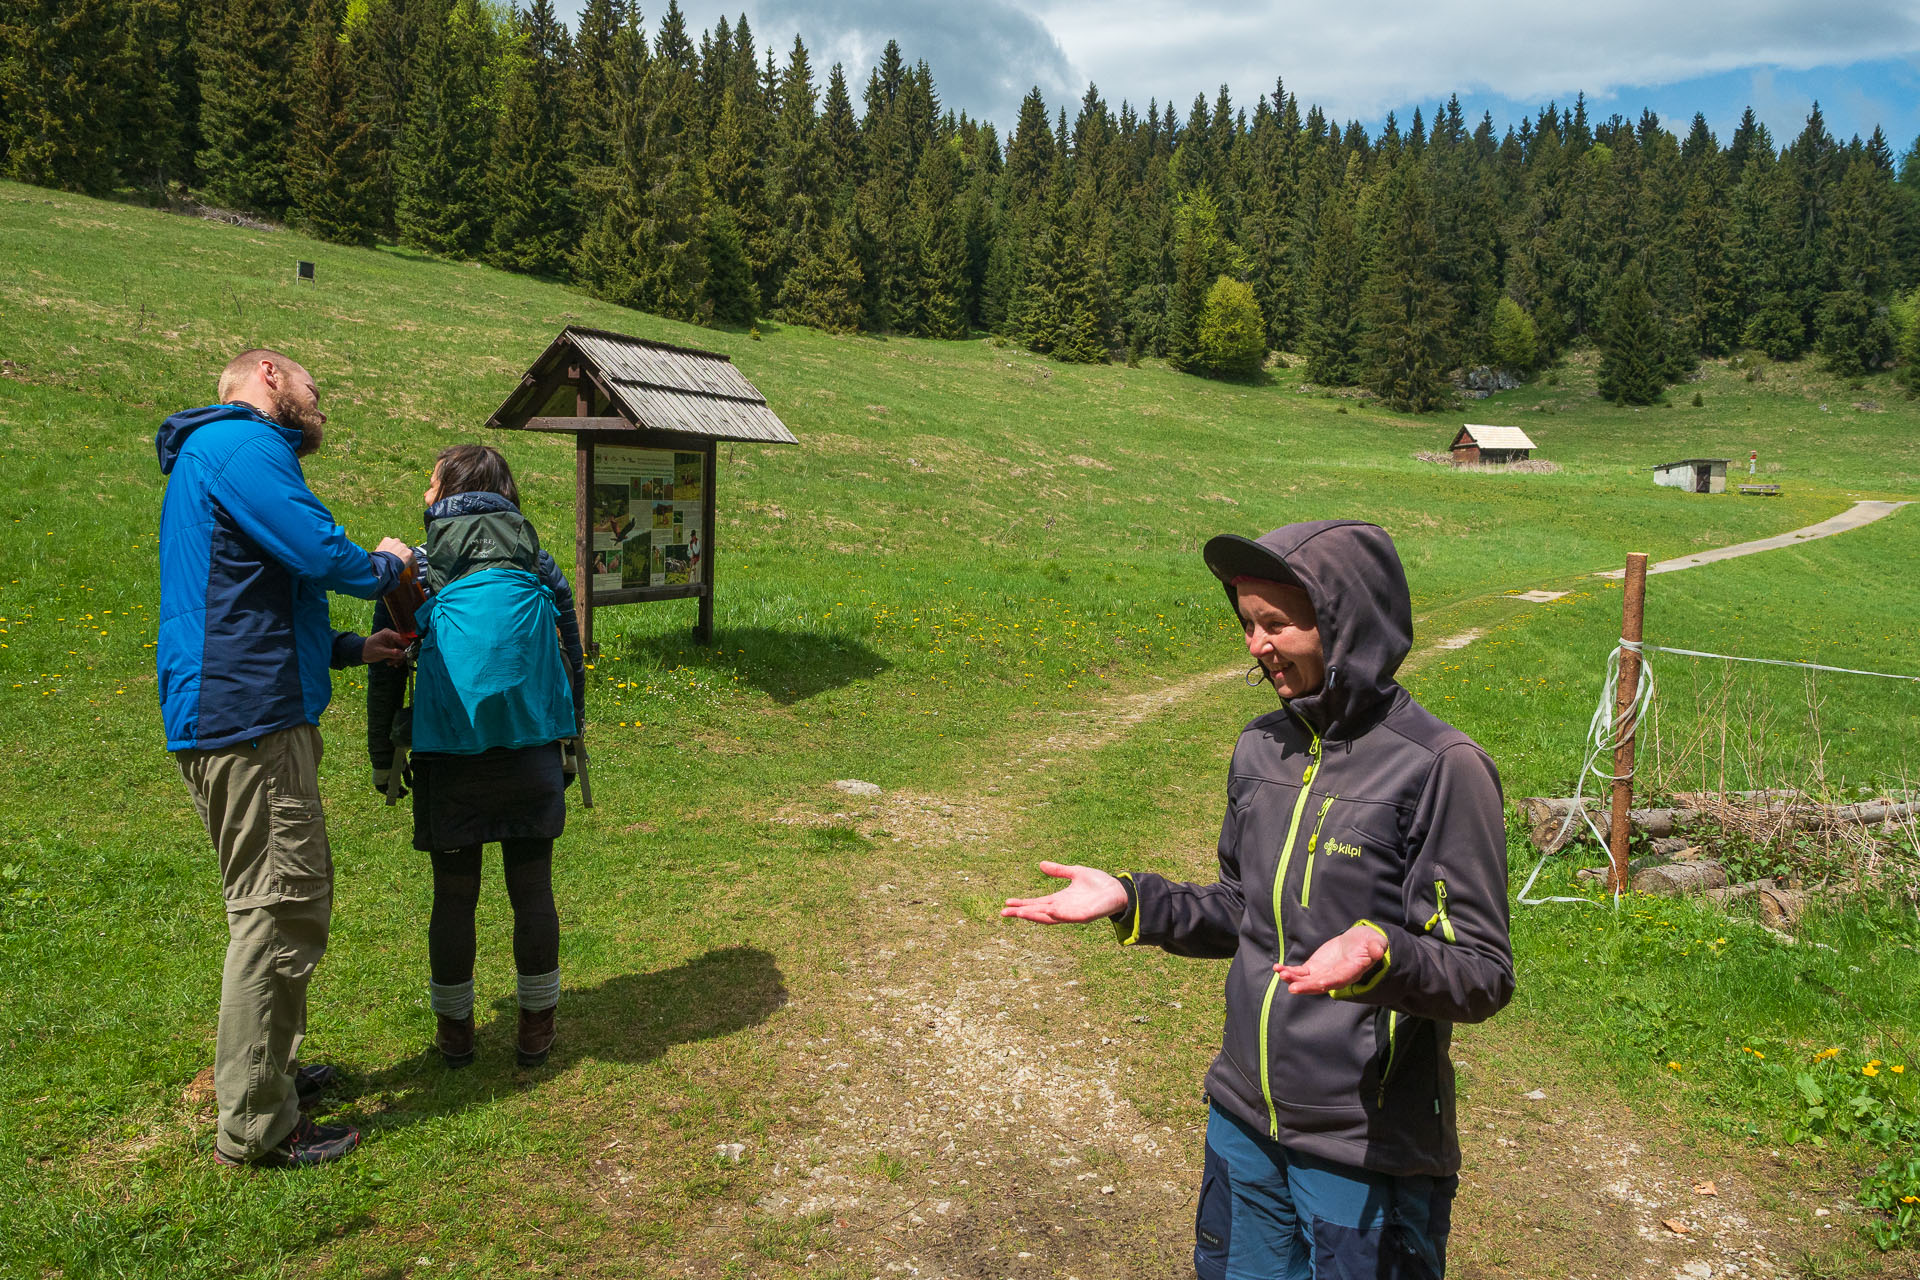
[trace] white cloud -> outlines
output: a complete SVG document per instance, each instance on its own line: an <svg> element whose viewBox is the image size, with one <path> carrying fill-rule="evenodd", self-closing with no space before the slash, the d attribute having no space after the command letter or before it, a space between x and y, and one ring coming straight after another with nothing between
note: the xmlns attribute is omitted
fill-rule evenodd
<svg viewBox="0 0 1920 1280"><path fill-rule="evenodd" d="M1794 0L1764 0L1736 7L1702 0L1621 0L1605 5L1554 6L1503 0L1426 0L1390 5L1327 5L1296 0L1188 4L1175 11L1116 20L1112 6L1084 0L1052 0L1040 12L1081 73L1139 102L1152 93L1185 106L1195 91L1229 83L1239 99L1250 101L1284 74L1289 89L1338 118L1373 119L1402 104L1440 99L1451 91L1492 93L1524 102L1570 97L1578 90L1602 99L1623 88L1655 86L1763 64L1801 70L1920 53L1920 10L1908 0L1852 0L1839 4Z"/></svg>
<svg viewBox="0 0 1920 1280"><path fill-rule="evenodd" d="M1052 107L1071 106L1091 80L1110 102L1172 101L1182 115L1197 91L1211 99L1219 84L1230 84L1236 103L1249 104L1281 77L1303 103L1318 103L1335 119L1379 120L1387 110L1443 100L1448 93L1496 95L1516 102L1568 101L1581 90L1599 104L1628 89L1649 89L1731 71L1776 67L1791 71L1920 56L1920 7L1911 0L1758 0L1736 7L1714 0L1618 0L1606 5L1556 6L1516 0L1405 0L1389 5L1327 4L1305 0L1212 0L1153 10L1093 0L1042 0L1027 7L1003 0L695 0L684 7L695 31L745 9L763 50L769 41L783 59L797 30L806 41L822 86L830 63L844 61L857 108L867 72L890 37L898 39L908 61L927 60L944 104L1011 126L1023 93L1037 83ZM649 3L650 26L665 6Z"/></svg>
<svg viewBox="0 0 1920 1280"><path fill-rule="evenodd" d="M1009 0L970 0L964 5L916 0L762 0L748 4L700 2L684 5L690 27L711 27L723 13L731 19L746 11L762 56L770 42L783 65L796 32L803 38L822 93L831 64L843 62L856 112L863 111L862 96L869 69L877 64L888 40L897 39L908 66L924 59L932 70L942 104L1010 127L1021 99L1036 84L1052 106L1072 102L1083 86L1057 39L1040 20ZM648 14L650 25L662 7Z"/></svg>

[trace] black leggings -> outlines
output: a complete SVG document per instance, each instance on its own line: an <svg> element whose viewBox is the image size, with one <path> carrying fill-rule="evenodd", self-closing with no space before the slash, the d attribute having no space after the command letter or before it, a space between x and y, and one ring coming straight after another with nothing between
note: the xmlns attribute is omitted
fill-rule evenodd
<svg viewBox="0 0 1920 1280"><path fill-rule="evenodd" d="M477 946L475 920L481 881L482 845L433 852L434 890L428 937L431 978L438 985L452 985L472 980ZM509 839L501 842L507 888L514 915L513 947L517 973L531 976L545 975L558 969L559 928L551 881L552 839Z"/></svg>

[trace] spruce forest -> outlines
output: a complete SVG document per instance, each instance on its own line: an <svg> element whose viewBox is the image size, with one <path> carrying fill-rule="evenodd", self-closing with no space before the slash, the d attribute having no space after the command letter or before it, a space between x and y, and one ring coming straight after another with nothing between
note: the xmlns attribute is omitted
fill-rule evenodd
<svg viewBox="0 0 1920 1280"><path fill-rule="evenodd" d="M803 43L761 50L745 16L694 37L674 2L649 32L628 0L592 0L571 32L546 0L509 11L483 0L15 0L0 19L0 174L65 190L183 201L274 219L348 245L381 241L573 282L596 297L696 323L745 326L764 316L821 328L957 339L985 331L1066 362L1164 357L1176 370L1255 377L1272 351L1294 353L1314 384L1363 387L1399 410L1428 411L1449 401L1459 372L1485 364L1524 377L1581 343L1598 348L1601 393L1621 403L1651 403L1702 358L1747 348L1779 360L1813 354L1842 376L1920 363L1920 323L1900 324L1920 277L1920 140L1898 155L1883 133L1836 141L1815 103L1797 137L1777 140L1750 110L1723 142L1698 114L1680 136L1653 114L1592 120L1583 98L1505 128L1465 118L1456 99L1370 133L1301 103L1279 83L1247 107L1229 94L1114 109L1092 85L1071 109L1029 92L1010 134L942 106L933 69L889 45L856 94L840 64L820 78Z"/></svg>

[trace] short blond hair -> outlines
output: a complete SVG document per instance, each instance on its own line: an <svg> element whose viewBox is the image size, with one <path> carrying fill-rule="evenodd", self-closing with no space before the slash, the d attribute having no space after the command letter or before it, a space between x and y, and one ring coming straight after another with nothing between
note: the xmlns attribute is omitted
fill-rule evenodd
<svg viewBox="0 0 1920 1280"><path fill-rule="evenodd" d="M278 364L294 368L302 367L296 362L281 352L271 349L258 348L245 351L234 357L224 368L217 384L218 403L231 403L236 391L247 379L262 360L271 360Z"/></svg>

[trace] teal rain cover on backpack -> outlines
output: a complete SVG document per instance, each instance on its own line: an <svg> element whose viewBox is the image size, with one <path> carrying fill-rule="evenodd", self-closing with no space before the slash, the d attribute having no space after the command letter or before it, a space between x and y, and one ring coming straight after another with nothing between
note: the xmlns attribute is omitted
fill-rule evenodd
<svg viewBox="0 0 1920 1280"><path fill-rule="evenodd" d="M475 754L490 749L534 746L574 736L577 731L570 688L557 638L557 612L550 590L537 574L538 540L517 511L507 510L437 520L428 528L428 581L435 588L421 616L425 629L418 660L413 711L413 750L417 753Z"/></svg>

